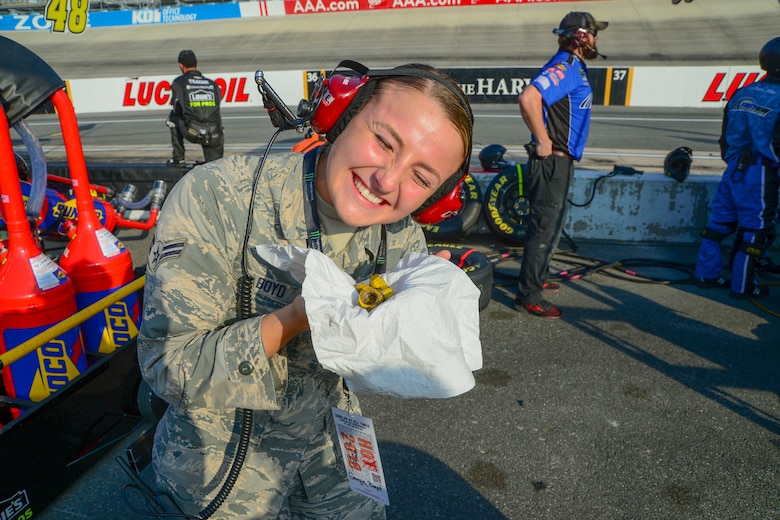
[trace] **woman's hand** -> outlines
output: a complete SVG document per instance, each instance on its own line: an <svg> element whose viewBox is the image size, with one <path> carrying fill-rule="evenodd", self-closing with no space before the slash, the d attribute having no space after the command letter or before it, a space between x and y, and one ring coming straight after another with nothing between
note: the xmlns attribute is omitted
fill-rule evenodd
<svg viewBox="0 0 780 520"><path fill-rule="evenodd" d="M261 335L265 350L268 357L279 352L287 343L300 333L309 329L308 320L305 309L305 304L303 299L299 294L293 302L280 309L269 313L264 316L261 321Z"/></svg>
<svg viewBox="0 0 780 520"><path fill-rule="evenodd" d="M452 255L450 250L448 249L442 249L434 254L434 255L442 258L449 261L450 260Z"/></svg>

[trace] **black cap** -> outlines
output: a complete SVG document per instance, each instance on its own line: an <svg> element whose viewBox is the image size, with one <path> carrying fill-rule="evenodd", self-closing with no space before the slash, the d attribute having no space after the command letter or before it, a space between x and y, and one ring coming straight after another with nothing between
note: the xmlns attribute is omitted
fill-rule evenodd
<svg viewBox="0 0 780 520"><path fill-rule="evenodd" d="M197 58L192 50L182 50L178 56L178 62L184 66L188 68L192 68L197 66Z"/></svg>
<svg viewBox="0 0 780 520"><path fill-rule="evenodd" d="M575 31L578 29L587 29L593 31L597 30L601 31L607 28L609 22L601 21L596 21L594 17L588 12L570 12L560 21L559 29L570 31Z"/></svg>

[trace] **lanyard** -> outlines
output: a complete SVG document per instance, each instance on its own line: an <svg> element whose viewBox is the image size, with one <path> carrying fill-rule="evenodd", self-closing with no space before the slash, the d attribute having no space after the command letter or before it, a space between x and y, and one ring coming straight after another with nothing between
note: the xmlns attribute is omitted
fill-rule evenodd
<svg viewBox="0 0 780 520"><path fill-rule="evenodd" d="M316 190L315 183L316 161L319 151L318 147L304 154L303 167L304 215L306 220L307 240L307 247L323 252L322 238L317 210L316 209ZM386 247L387 249L386 229L385 225L381 225L381 236L379 250L375 261L374 270L374 274L383 274L386 269Z"/></svg>

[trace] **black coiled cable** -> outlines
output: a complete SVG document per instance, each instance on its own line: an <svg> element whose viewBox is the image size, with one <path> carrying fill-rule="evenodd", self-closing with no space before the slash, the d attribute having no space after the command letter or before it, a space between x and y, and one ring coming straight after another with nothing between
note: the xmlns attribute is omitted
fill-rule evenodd
<svg viewBox="0 0 780 520"><path fill-rule="evenodd" d="M199 513L200 518L206 519L214 514L226 499L236 482L246 457L248 450L250 436L252 427L253 413L252 409L237 408L235 422L240 423L241 429L237 447L232 466L220 491L206 508Z"/></svg>
<svg viewBox="0 0 780 520"><path fill-rule="evenodd" d="M237 302L237 306L240 319L244 319L252 315L252 307L251 298L252 300L253 279L246 271L238 281Z"/></svg>
<svg viewBox="0 0 780 520"><path fill-rule="evenodd" d="M253 314L252 303L252 292L254 281L248 271L247 259L249 239L253 222L254 202L258 185L259 175L274 142L282 130L278 129L272 136L254 172L245 233L242 248L242 277L238 280L237 293L237 304L239 319L249 318ZM236 408L235 424L240 426L239 438L232 464L227 476L220 490L214 498L199 514L201 519L205 520L214 514L227 498L237 480L245 460L249 445L253 419L253 410L244 408Z"/></svg>

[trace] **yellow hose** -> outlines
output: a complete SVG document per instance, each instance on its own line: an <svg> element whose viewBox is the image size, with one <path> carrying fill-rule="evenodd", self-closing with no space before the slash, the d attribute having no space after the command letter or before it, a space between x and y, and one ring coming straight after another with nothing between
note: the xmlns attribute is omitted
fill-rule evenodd
<svg viewBox="0 0 780 520"><path fill-rule="evenodd" d="M776 312L761 304L754 298L749 299L753 305L766 312L776 317L780 317L780 313ZM780 282L765 282L758 285L765 286L776 286L780 285Z"/></svg>
<svg viewBox="0 0 780 520"><path fill-rule="evenodd" d="M145 274L119 288L115 291L76 313L17 346L0 355L0 369L7 367L67 331L79 325L114 303L134 292L140 291L145 282Z"/></svg>

